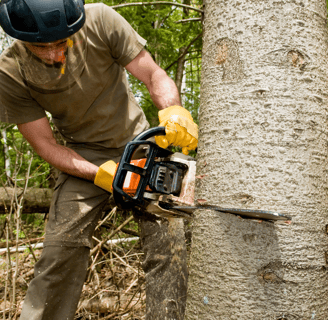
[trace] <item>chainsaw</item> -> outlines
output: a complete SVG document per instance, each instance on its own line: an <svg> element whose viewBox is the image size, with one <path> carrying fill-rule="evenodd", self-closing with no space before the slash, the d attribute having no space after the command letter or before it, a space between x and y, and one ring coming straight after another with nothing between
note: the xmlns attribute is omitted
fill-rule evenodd
<svg viewBox="0 0 328 320"><path fill-rule="evenodd" d="M165 127L156 127L142 132L126 145L121 159L118 165L112 186L113 190L113 196L116 204L125 210L136 208L163 217L170 218L174 217L191 219L194 211L198 209L206 209L238 215L245 218L274 221L283 221L288 222L292 219L285 215L275 212L260 210L233 208L225 208L213 205L204 205L195 203L194 195L196 174L196 159L178 152L174 152L160 147L152 141L147 140L155 136L165 135ZM140 147L147 148L146 158L136 160L132 160L135 152Z"/></svg>

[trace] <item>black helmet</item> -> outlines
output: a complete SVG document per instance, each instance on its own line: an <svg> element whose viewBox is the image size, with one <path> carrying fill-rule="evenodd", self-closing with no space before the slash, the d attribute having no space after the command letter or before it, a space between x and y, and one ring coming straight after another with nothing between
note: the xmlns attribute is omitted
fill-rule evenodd
<svg viewBox="0 0 328 320"><path fill-rule="evenodd" d="M84 25L85 19L84 0L2 0L0 3L0 24L6 33L12 37L23 41L47 43L66 38L77 32Z"/></svg>

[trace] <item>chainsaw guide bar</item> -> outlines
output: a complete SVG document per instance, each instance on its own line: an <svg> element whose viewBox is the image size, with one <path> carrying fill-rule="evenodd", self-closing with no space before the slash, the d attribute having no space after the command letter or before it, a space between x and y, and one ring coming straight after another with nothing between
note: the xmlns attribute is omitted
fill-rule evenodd
<svg viewBox="0 0 328 320"><path fill-rule="evenodd" d="M168 209L180 211L191 214L196 210L211 210L219 212L228 213L241 216L241 217L246 218L257 219L261 220L282 221L291 221L291 217L275 212L260 210L246 209L228 208L224 208L212 205L187 206L172 205L172 206L166 204L162 204L163 208L168 210Z"/></svg>

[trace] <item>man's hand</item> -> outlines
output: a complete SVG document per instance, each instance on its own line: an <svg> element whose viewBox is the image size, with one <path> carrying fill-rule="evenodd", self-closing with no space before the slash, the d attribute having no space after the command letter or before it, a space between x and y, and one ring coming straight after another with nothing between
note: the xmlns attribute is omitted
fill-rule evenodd
<svg viewBox="0 0 328 320"><path fill-rule="evenodd" d="M194 123L191 115L188 110L180 106L173 106L159 111L159 116L160 126L165 126L166 136L155 136L156 143L163 148L167 148L170 144L182 147L182 152L187 155L188 155L189 150L193 150L197 147L198 139L198 126Z"/></svg>
<svg viewBox="0 0 328 320"><path fill-rule="evenodd" d="M191 114L185 109L180 107L181 103L178 90L173 80L169 78L164 70L157 65L146 51L141 51L137 57L125 67L129 72L144 83L146 86L156 107L161 110L159 113L160 126L166 126L166 136L162 137L156 137L156 141L159 146L165 148L170 144L177 146L181 146L184 154L188 154L188 151L196 148L198 141L198 126L194 123Z"/></svg>
<svg viewBox="0 0 328 320"><path fill-rule="evenodd" d="M117 165L114 161L111 160L101 165L97 173L94 183L98 186L106 190L107 191L112 193L112 186L114 178L116 173ZM140 180L140 175L133 172L130 174L126 175L123 187L123 191L132 196L134 196L137 190ZM137 166L141 168L144 168L147 158L142 158L140 159L131 160L130 164Z"/></svg>
<svg viewBox="0 0 328 320"><path fill-rule="evenodd" d="M95 178L94 183L96 185L109 192L112 192L112 185L115 174L117 164L113 161L111 160L106 162L100 166Z"/></svg>
<svg viewBox="0 0 328 320"><path fill-rule="evenodd" d="M158 66L147 52L143 50L139 54L135 59L126 66L126 69L134 76L145 84L154 103L159 110L169 107L173 105L181 105L181 103L178 90L173 80L167 75L165 71Z"/></svg>

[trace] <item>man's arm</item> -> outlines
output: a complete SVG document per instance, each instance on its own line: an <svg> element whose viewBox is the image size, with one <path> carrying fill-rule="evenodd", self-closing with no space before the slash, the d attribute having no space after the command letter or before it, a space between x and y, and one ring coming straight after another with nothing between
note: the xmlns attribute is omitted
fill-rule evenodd
<svg viewBox="0 0 328 320"><path fill-rule="evenodd" d="M125 67L130 73L145 84L150 94L152 99L156 106L160 110L175 105L181 105L181 103L178 90L173 80L169 78L165 71L158 66L147 52L143 50L138 55L138 56Z"/></svg>
<svg viewBox="0 0 328 320"><path fill-rule="evenodd" d="M18 129L38 154L46 161L58 169L71 175L93 181L99 168L95 165L89 162L72 150L64 146L58 145L53 135L48 119L45 117L31 122L20 124L18 125Z"/></svg>
<svg viewBox="0 0 328 320"><path fill-rule="evenodd" d="M164 126L166 134L165 136L159 136L155 137L156 142L160 147L167 148L170 144L182 147L182 151L184 154L188 154L189 150L193 150L197 147L198 139L198 126L194 122L190 112L182 107L178 90L174 82L167 76L166 72L157 65L146 51L142 51L125 67L129 72L144 83L150 93L152 99L159 110L159 118L160 126Z"/></svg>

